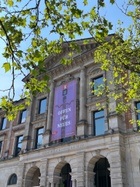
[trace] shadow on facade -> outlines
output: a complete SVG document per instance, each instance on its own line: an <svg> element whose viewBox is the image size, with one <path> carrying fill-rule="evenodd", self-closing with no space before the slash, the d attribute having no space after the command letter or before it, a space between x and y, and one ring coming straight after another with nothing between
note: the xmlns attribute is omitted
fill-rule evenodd
<svg viewBox="0 0 140 187"><path fill-rule="evenodd" d="M40 169L36 166L34 166L30 168L26 175L25 180L25 187L35 187L33 186L37 187L38 186L39 187L40 185L40 178L41 174L40 173Z"/></svg>

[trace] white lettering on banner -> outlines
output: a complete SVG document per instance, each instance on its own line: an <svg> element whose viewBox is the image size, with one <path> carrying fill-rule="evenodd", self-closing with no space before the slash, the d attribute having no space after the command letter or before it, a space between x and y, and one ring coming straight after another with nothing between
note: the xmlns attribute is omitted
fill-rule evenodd
<svg viewBox="0 0 140 187"><path fill-rule="evenodd" d="M64 120L68 119L68 115L63 115L61 116L60 117L60 121L64 121Z"/></svg>
<svg viewBox="0 0 140 187"><path fill-rule="evenodd" d="M70 112L71 112L71 108L72 107L68 108L58 111L58 115L62 115L67 113Z"/></svg>
<svg viewBox="0 0 140 187"><path fill-rule="evenodd" d="M72 112L71 111L71 107L65 109L63 109L59 111L57 112L59 113L57 113L59 117L59 121L57 125L58 128L66 127L67 126L71 125L71 124L68 113Z"/></svg>
<svg viewBox="0 0 140 187"><path fill-rule="evenodd" d="M59 124L57 124L58 128L64 127L70 125L70 121L67 121Z"/></svg>

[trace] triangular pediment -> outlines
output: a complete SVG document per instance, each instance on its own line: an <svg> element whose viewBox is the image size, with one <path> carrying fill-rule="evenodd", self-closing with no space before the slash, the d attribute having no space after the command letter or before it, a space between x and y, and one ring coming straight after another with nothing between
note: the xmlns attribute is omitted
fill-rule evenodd
<svg viewBox="0 0 140 187"><path fill-rule="evenodd" d="M68 59L70 58L74 59L79 57L83 54L84 54L89 51L94 49L97 45L93 39L94 38L86 38L88 39L77 40L70 42L64 42L62 46L62 53L58 54L56 54L52 55L45 60L46 62L46 67L48 71L52 71L51 70L62 65L61 60L64 58ZM70 46L72 42L75 44L77 49L72 51L71 52ZM72 52L73 53L72 57L71 57L68 55Z"/></svg>

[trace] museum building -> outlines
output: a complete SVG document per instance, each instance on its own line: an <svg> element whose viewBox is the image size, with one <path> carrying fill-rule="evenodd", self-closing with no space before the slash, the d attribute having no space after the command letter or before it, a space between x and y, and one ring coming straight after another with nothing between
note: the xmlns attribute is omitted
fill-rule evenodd
<svg viewBox="0 0 140 187"><path fill-rule="evenodd" d="M106 72L102 71L99 64L96 64L93 57L96 45L92 38L85 45L82 40L75 41L80 49L80 52L75 52L72 63L68 65L61 65L61 59L69 54L69 47L67 41L63 46L63 52L58 55L53 55L46 59L46 66L50 79L50 92L46 93L38 94L32 97L31 105L18 113L17 117L13 122L6 119L4 111L0 110L0 187L140 187L140 136L136 123L132 126L129 122L130 119L140 119L140 114L136 115L135 113L117 114L115 111L116 101L111 98L107 103L106 96L98 97L92 91L95 87L104 83L104 78L107 79L106 84L112 79L110 71ZM140 109L140 102L134 102L131 106ZM105 108L100 110L97 106L99 101ZM24 99L15 102L15 106L24 102ZM95 83L91 86L91 82ZM23 80L26 81L27 77Z"/></svg>

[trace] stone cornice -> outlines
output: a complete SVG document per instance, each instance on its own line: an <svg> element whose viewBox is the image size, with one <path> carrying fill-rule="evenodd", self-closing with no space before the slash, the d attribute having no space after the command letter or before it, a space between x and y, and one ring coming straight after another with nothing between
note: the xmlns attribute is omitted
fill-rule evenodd
<svg viewBox="0 0 140 187"><path fill-rule="evenodd" d="M73 59L72 63L68 65L64 65L60 64L60 62L58 62L58 61L57 59L57 62L56 62L55 62L57 65L51 68L50 67L48 74L49 72L49 75L53 78L62 74L65 72L66 73L71 70L74 70L76 67L76 70L79 65L79 67L82 66L86 66L92 63L93 63L93 50L95 49L91 49L82 53L80 53L76 56ZM90 61L90 63L86 63L88 62ZM54 65L54 61L53 63Z"/></svg>
<svg viewBox="0 0 140 187"><path fill-rule="evenodd" d="M23 130L25 127L25 123L23 124L19 124L15 126L12 127L12 129L15 133L15 131Z"/></svg>
<svg viewBox="0 0 140 187"><path fill-rule="evenodd" d="M20 161L22 161L24 160L25 162L36 161L40 160L40 158L46 157L47 159L52 158L52 154L53 156L53 158L63 156L69 156L75 154L79 151L89 152L99 150L109 150L110 148L109 144L110 146L112 143L112 147L116 145L117 147L119 144L120 134L115 134L111 135L109 134L105 134L107 135L95 137L91 136L91 137L76 141L72 142L67 142L67 143L62 145L56 144L56 145L45 148L42 147L42 149L32 150L24 154L20 155Z"/></svg>

